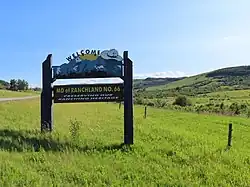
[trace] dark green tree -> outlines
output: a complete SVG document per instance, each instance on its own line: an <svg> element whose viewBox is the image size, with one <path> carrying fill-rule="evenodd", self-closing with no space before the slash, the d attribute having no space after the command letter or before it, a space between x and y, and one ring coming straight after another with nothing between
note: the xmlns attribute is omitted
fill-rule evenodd
<svg viewBox="0 0 250 187"><path fill-rule="evenodd" d="M18 79L17 82L17 86L18 90L23 90L21 91L26 90L28 89L28 82L24 80Z"/></svg>
<svg viewBox="0 0 250 187"><path fill-rule="evenodd" d="M185 96L178 96L175 100L173 104L174 105L178 105L184 107L184 106L188 106L192 105L190 100Z"/></svg>
<svg viewBox="0 0 250 187"><path fill-rule="evenodd" d="M10 82L10 90L15 91L17 91L18 90L17 85L17 81L15 79L11 79Z"/></svg>

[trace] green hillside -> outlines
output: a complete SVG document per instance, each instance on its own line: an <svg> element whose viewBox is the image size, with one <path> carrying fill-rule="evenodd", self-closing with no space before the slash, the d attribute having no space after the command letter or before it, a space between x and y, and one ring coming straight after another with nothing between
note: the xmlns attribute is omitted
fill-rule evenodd
<svg viewBox="0 0 250 187"><path fill-rule="evenodd" d="M147 89L147 90L164 89L169 89L179 87L195 84L207 81L209 81L212 79L205 76L207 75L203 74L199 74L201 75L191 76L193 77L187 77L183 79L167 83L167 84L159 86L152 86L148 88Z"/></svg>
<svg viewBox="0 0 250 187"><path fill-rule="evenodd" d="M178 87L189 86L199 85L204 86L215 84L222 86L250 86L250 66L239 66L235 67L231 67L219 69L214 71L197 75L189 77L180 78L180 80L175 80L168 82L164 85L159 86L156 82L155 84L152 83L147 90L162 89L169 89ZM150 78L153 83L155 81L159 78ZM147 82L147 79L143 80L141 80L141 84L143 84L143 82ZM161 78L164 79L170 79L168 78Z"/></svg>
<svg viewBox="0 0 250 187"><path fill-rule="evenodd" d="M171 81L161 85L157 84L158 83L152 84L155 82L152 77L151 83L152 81L153 83L149 85L146 89L146 91L153 92L157 92L160 90L170 92L176 91L176 90L180 93L193 93L197 94L208 93L218 91L240 90L245 89L250 89L250 66L239 66L237 67L231 67L220 69L214 71L193 76L179 79L179 80ZM143 82L147 82L146 78L145 80L141 80L141 85Z"/></svg>
<svg viewBox="0 0 250 187"><path fill-rule="evenodd" d="M186 77L176 78L149 78L151 77L144 79L135 79L134 82L134 88L137 89L141 89L153 87L158 86L160 87L173 82L184 79Z"/></svg>

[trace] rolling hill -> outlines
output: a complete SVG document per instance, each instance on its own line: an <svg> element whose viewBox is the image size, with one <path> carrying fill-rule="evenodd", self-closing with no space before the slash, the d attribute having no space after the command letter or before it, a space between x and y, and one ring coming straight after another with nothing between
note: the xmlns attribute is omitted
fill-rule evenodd
<svg viewBox="0 0 250 187"><path fill-rule="evenodd" d="M148 78L135 83L135 88L140 89L146 88L147 91L164 90L172 90L174 89L179 91L181 90L187 92L192 90L193 91L204 93L216 91L231 90L235 90L246 89L250 88L250 66L238 66L236 67L232 67L224 68L201 74L189 77L185 77L177 79L173 78L161 78L161 84L159 84L158 78ZM165 85L163 83L165 79ZM172 81L166 81L170 79ZM139 86L143 84L145 86Z"/></svg>
<svg viewBox="0 0 250 187"><path fill-rule="evenodd" d="M157 86L163 86L170 83L186 78L187 77L173 78L149 78L151 77L144 79L135 79L134 82L134 88L136 89L141 88L145 88Z"/></svg>

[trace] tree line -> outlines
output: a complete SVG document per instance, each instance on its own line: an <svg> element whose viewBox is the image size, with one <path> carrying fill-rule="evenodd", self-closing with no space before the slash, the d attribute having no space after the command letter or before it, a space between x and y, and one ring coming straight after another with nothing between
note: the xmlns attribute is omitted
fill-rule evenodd
<svg viewBox="0 0 250 187"><path fill-rule="evenodd" d="M14 91L21 91L28 90L29 88L29 84L26 80L16 79L18 80L14 79L11 79L9 84L9 88L7 89Z"/></svg>
<svg viewBox="0 0 250 187"><path fill-rule="evenodd" d="M29 88L29 84L28 81L21 79L12 79L8 82L3 80L0 80L0 90L3 89L14 91L23 91L28 90L41 91L41 88L37 87L33 88Z"/></svg>

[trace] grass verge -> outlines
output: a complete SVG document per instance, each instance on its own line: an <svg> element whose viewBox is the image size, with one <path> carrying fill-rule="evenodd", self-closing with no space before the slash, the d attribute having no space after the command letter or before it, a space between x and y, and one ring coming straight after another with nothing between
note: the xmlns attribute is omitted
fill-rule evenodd
<svg viewBox="0 0 250 187"><path fill-rule="evenodd" d="M148 118L143 119L144 111L143 107L135 106L134 118L135 128L135 144L129 149L121 145L123 138L123 110L118 108L118 104L105 103L99 104L92 103L64 104L54 104L54 132L50 134L40 134L40 104L38 98L27 101L16 101L0 103L0 186L131 186L218 186L250 186L250 126L250 120L246 118L205 115L164 110L162 109L148 108ZM233 146L230 151L225 150L227 142L227 126L229 122L233 123Z"/></svg>
<svg viewBox="0 0 250 187"><path fill-rule="evenodd" d="M39 92L31 91L14 91L4 90L0 90L0 98L4 98L19 97L32 96L39 95Z"/></svg>

